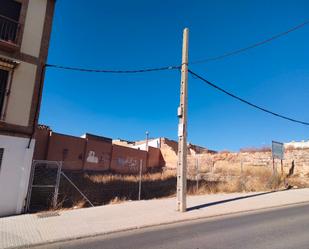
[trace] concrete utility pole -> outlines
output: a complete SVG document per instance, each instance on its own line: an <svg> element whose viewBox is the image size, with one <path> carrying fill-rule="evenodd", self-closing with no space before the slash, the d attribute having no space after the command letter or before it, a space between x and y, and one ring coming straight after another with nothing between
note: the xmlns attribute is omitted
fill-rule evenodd
<svg viewBox="0 0 309 249"><path fill-rule="evenodd" d="M185 28L183 32L183 38L182 59L181 74L180 105L178 108L179 125L178 126L178 154L177 177L177 211L184 212L186 211L186 202L187 180L187 95L188 85L187 87L188 81L188 49L189 29Z"/></svg>

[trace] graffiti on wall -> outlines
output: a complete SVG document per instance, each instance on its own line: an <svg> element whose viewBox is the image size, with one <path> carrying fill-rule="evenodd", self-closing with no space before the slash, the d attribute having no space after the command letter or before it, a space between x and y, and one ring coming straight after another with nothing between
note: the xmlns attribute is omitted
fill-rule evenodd
<svg viewBox="0 0 309 249"><path fill-rule="evenodd" d="M88 154L86 161L89 163L94 163L96 164L101 163L105 165L109 165L110 159L110 155L108 154L102 154L100 157L96 155L95 151L89 151Z"/></svg>
<svg viewBox="0 0 309 249"><path fill-rule="evenodd" d="M96 163L96 165L99 161L98 157L96 156L94 151L89 151L86 161L90 163Z"/></svg>
<svg viewBox="0 0 309 249"><path fill-rule="evenodd" d="M105 165L109 165L110 161L110 155L108 154L102 154L99 161Z"/></svg>
<svg viewBox="0 0 309 249"><path fill-rule="evenodd" d="M128 158L119 157L117 160L118 165L122 167L126 167L133 171L138 171L139 169L139 160L133 158L127 157Z"/></svg>

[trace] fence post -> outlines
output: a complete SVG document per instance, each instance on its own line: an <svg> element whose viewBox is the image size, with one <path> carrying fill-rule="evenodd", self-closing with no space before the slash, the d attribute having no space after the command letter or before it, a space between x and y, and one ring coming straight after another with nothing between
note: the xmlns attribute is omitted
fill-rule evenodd
<svg viewBox="0 0 309 249"><path fill-rule="evenodd" d="M200 158L196 157L196 189L197 193L199 189L199 159Z"/></svg>
<svg viewBox="0 0 309 249"><path fill-rule="evenodd" d="M27 213L29 211L31 198L32 192L32 190L34 175L36 163L34 159L32 162L31 169L30 177L29 181L27 197L26 202L25 208L24 212Z"/></svg>
<svg viewBox="0 0 309 249"><path fill-rule="evenodd" d="M64 162L60 161L58 165L57 172L56 182L55 186L55 190L53 200L53 207L54 209L58 206L57 205L59 190L60 182L62 167L62 163Z"/></svg>
<svg viewBox="0 0 309 249"><path fill-rule="evenodd" d="M140 162L139 175L139 189L138 196L138 200L141 200L141 194L142 180L142 165L143 161L141 158Z"/></svg>

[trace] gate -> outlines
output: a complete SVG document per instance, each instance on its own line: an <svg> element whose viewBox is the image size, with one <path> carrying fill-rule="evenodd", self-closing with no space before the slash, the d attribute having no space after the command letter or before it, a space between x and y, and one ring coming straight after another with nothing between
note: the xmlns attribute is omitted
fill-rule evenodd
<svg viewBox="0 0 309 249"><path fill-rule="evenodd" d="M57 208L57 203L61 173L62 163L61 161L52 161L38 160L34 160L32 166L27 197L25 209L25 212L36 212L41 210L45 210L49 208Z"/></svg>

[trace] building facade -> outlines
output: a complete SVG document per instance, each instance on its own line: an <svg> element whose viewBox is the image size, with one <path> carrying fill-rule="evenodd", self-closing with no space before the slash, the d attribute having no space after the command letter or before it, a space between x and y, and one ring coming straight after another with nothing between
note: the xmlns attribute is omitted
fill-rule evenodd
<svg viewBox="0 0 309 249"><path fill-rule="evenodd" d="M35 134L36 144L33 159L35 160L62 161L62 170L75 171L85 171L110 172L124 174L138 174L141 170L144 172L151 172L160 170L164 165L161 154L160 149L156 148L150 146L148 151L117 144L114 144L112 139L87 133L80 137L73 136L54 132L47 126L39 125Z"/></svg>
<svg viewBox="0 0 309 249"><path fill-rule="evenodd" d="M22 213L26 197L35 142L33 138L34 133L37 122L41 97L44 74L44 66L46 62L51 31L55 0L1 0L0 9L0 216Z"/></svg>

